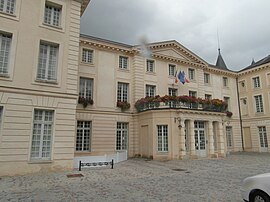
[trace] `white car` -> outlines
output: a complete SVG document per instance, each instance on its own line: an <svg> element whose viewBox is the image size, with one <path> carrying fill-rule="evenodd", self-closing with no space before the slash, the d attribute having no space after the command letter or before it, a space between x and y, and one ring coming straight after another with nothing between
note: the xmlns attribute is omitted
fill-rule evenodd
<svg viewBox="0 0 270 202"><path fill-rule="evenodd" d="M270 173L264 173L266 174L262 174L250 177L245 178L242 183L241 193L244 200L244 201L251 202L270 202Z"/></svg>

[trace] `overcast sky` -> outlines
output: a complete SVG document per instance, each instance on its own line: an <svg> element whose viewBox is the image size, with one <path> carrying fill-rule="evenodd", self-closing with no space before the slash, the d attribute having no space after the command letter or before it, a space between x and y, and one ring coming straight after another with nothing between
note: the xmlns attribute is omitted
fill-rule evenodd
<svg viewBox="0 0 270 202"><path fill-rule="evenodd" d="M133 45L139 44L142 37L146 38L148 42L154 42L170 40L176 40L210 64L215 64L218 52L218 41L217 32L218 32L222 56L228 68L232 70L238 70L251 64L252 58L257 61L270 54L270 0L91 0L91 1L81 20L81 33L128 44Z"/></svg>

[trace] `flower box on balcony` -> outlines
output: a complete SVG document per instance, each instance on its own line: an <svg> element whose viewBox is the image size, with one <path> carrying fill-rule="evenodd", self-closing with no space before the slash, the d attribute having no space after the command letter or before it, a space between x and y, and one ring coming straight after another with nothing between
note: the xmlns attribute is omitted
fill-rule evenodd
<svg viewBox="0 0 270 202"><path fill-rule="evenodd" d="M88 104L93 105L94 103L92 99L91 98L79 97L78 99L78 103L83 105L84 108L86 108Z"/></svg>

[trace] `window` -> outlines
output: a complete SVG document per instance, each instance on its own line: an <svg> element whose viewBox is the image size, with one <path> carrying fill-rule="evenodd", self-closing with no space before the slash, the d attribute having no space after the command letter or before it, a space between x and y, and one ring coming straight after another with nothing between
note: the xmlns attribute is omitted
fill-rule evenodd
<svg viewBox="0 0 270 202"><path fill-rule="evenodd" d="M206 73L204 73L204 82L205 84L209 84L210 82L210 74Z"/></svg>
<svg viewBox="0 0 270 202"><path fill-rule="evenodd" d="M212 95L208 94L205 94L205 99L210 100L212 99Z"/></svg>
<svg viewBox="0 0 270 202"><path fill-rule="evenodd" d="M82 51L82 62L87 63L93 63L93 51L92 50L84 49Z"/></svg>
<svg viewBox="0 0 270 202"><path fill-rule="evenodd" d="M127 69L128 67L128 57L120 56L119 57L119 68L122 69Z"/></svg>
<svg viewBox="0 0 270 202"><path fill-rule="evenodd" d="M230 105L230 97L224 97L224 102L227 103L227 110L229 110L229 112L231 108Z"/></svg>
<svg viewBox="0 0 270 202"><path fill-rule="evenodd" d="M197 96L197 92L195 91L189 91L189 96L196 97Z"/></svg>
<svg viewBox="0 0 270 202"><path fill-rule="evenodd" d="M268 147L267 135L266 131L266 127L265 126L262 126L258 127L260 142L260 146L263 147Z"/></svg>
<svg viewBox="0 0 270 202"><path fill-rule="evenodd" d="M195 71L196 70L192 69L189 68L188 70L189 80L195 80Z"/></svg>
<svg viewBox="0 0 270 202"><path fill-rule="evenodd" d="M14 14L15 12L15 2L16 4L15 0L0 0L0 12L2 12L10 14Z"/></svg>
<svg viewBox="0 0 270 202"><path fill-rule="evenodd" d="M259 96L254 96L255 100L256 112L263 112L263 104L262 95L257 95Z"/></svg>
<svg viewBox="0 0 270 202"><path fill-rule="evenodd" d="M176 66L171 64L169 64L169 76L175 76L176 72Z"/></svg>
<svg viewBox="0 0 270 202"><path fill-rule="evenodd" d="M4 107L0 106L0 132L1 130L2 119L3 113L3 108Z"/></svg>
<svg viewBox="0 0 270 202"><path fill-rule="evenodd" d="M146 85L146 96L151 97L155 96L156 90L156 86L152 85Z"/></svg>
<svg viewBox="0 0 270 202"><path fill-rule="evenodd" d="M60 5L53 4L46 1L45 7L44 18L44 23L50 25L60 27L61 12L62 8Z"/></svg>
<svg viewBox="0 0 270 202"><path fill-rule="evenodd" d="M11 35L5 34L1 34L0 32L0 75L3 75L8 74L9 57L10 53L11 39L12 38Z"/></svg>
<svg viewBox="0 0 270 202"><path fill-rule="evenodd" d="M147 72L154 72L154 61L152 60L147 60Z"/></svg>
<svg viewBox="0 0 270 202"><path fill-rule="evenodd" d="M157 137L158 145L158 151L161 152L167 152L168 150L168 126L166 125L157 125L157 133L158 139Z"/></svg>
<svg viewBox="0 0 270 202"><path fill-rule="evenodd" d="M31 159L50 160L51 158L51 148L53 133L53 111L36 109L34 111L33 132L32 140L31 153Z"/></svg>
<svg viewBox="0 0 270 202"><path fill-rule="evenodd" d="M228 87L228 78L227 77L223 77L223 87Z"/></svg>
<svg viewBox="0 0 270 202"><path fill-rule="evenodd" d="M76 146L76 151L90 151L91 147L90 149L91 131L91 122L89 121L77 121L77 129Z"/></svg>
<svg viewBox="0 0 270 202"><path fill-rule="evenodd" d="M81 76L80 80L80 84L79 97L87 98L88 99L92 99L93 97L93 79L86 78L82 78Z"/></svg>
<svg viewBox="0 0 270 202"><path fill-rule="evenodd" d="M38 65L37 78L38 80L51 81L56 81L57 79L57 70L58 50L58 46L56 45L47 44L43 42L41 42L39 50L39 58Z"/></svg>
<svg viewBox="0 0 270 202"><path fill-rule="evenodd" d="M118 82L117 93L117 101L119 101L123 102L124 101L128 101L128 93L129 85L128 83L124 83Z"/></svg>
<svg viewBox="0 0 270 202"><path fill-rule="evenodd" d="M230 126L226 126L226 132L227 146L228 148L232 148L233 146L233 140L232 127Z"/></svg>
<svg viewBox="0 0 270 202"><path fill-rule="evenodd" d="M177 90L178 89L170 88L168 90L168 95L173 96L177 96Z"/></svg>
<svg viewBox="0 0 270 202"><path fill-rule="evenodd" d="M254 89L255 88L260 88L260 78L258 77L254 77L256 78L252 78L253 82Z"/></svg>
<svg viewBox="0 0 270 202"><path fill-rule="evenodd" d="M118 121L117 125L116 140L116 150L127 150L128 140L128 123L119 123Z"/></svg>

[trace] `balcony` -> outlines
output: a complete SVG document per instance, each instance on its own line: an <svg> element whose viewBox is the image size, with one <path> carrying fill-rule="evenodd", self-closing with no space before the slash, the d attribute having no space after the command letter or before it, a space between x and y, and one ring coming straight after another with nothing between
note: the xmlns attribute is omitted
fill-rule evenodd
<svg viewBox="0 0 270 202"><path fill-rule="evenodd" d="M183 109L196 110L205 111L218 112L225 113L229 116L233 115L232 114L232 113L227 111L227 103L222 100L217 99L213 99L211 100L193 97L184 95L185 96L170 96L166 95L162 97L158 95L154 97L147 97L139 99L135 104L135 108L136 108L138 112L141 112L149 110L170 109Z"/></svg>

